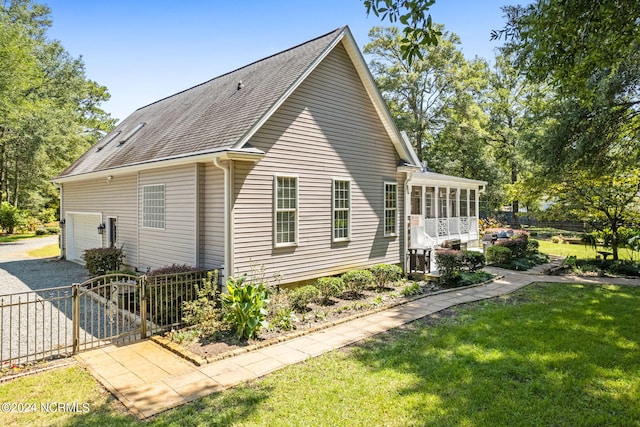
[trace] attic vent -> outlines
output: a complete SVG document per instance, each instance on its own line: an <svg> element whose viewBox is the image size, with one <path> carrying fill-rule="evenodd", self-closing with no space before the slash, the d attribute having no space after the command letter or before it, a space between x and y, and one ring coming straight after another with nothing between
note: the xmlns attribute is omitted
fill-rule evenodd
<svg viewBox="0 0 640 427"><path fill-rule="evenodd" d="M142 122L143 123L138 123L135 127L124 136L122 140L119 141L118 146L120 146L124 144L143 127L144 127L146 123Z"/></svg>
<svg viewBox="0 0 640 427"><path fill-rule="evenodd" d="M101 151L103 149L111 142L118 137L121 133L121 131L117 131L114 135L109 138L106 142L97 148L97 152Z"/></svg>

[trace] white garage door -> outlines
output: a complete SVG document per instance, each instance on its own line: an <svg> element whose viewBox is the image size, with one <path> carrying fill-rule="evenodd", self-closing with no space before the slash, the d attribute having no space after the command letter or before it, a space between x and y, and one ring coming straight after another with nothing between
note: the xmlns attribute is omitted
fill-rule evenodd
<svg viewBox="0 0 640 427"><path fill-rule="evenodd" d="M84 250L102 246L102 237L98 232L98 227L101 222L101 214L68 214L67 219L67 260L83 262L82 256Z"/></svg>

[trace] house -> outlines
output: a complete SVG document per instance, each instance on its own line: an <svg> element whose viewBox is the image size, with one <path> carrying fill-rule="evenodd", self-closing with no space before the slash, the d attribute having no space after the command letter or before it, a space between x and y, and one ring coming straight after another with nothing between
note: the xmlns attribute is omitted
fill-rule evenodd
<svg viewBox="0 0 640 427"><path fill-rule="evenodd" d="M293 283L381 263L404 263L408 245L407 220L410 209L407 182L422 168L408 140L399 133L347 26L138 109L53 180L61 188L62 256L81 263L84 249L118 244L123 247L126 264L142 272L173 263L221 269L226 276L244 273L263 265L268 275L279 274L282 283Z"/></svg>

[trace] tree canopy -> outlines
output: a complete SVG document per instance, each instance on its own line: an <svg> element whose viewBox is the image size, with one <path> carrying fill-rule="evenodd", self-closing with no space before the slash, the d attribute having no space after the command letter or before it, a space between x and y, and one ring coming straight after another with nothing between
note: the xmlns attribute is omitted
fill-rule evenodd
<svg viewBox="0 0 640 427"><path fill-rule="evenodd" d="M106 88L87 78L82 58L74 58L67 52L59 41L46 39L47 30L52 24L49 7L28 0L15 0L0 4L0 201L10 202L13 206L28 210L34 215L44 208L55 205L56 192L49 180L58 173L93 143L101 133L111 129L115 121L99 107L100 103L108 99L109 95Z"/></svg>

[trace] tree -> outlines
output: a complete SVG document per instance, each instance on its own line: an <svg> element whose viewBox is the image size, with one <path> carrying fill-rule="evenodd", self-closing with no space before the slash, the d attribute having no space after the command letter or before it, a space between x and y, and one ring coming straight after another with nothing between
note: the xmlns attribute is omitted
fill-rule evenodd
<svg viewBox="0 0 640 427"><path fill-rule="evenodd" d="M372 13L383 20L388 19L392 25L399 21L403 26L403 36L400 42L400 50L403 60L406 60L410 65L415 60L423 59L423 47L431 45L437 45L440 37L442 34L438 26L434 25L430 14L427 13L429 9L435 2L435 0L364 0L364 4L367 10L367 14Z"/></svg>
<svg viewBox="0 0 640 427"><path fill-rule="evenodd" d="M556 202L571 215L584 221L607 236L612 250L614 259L618 260L618 248L626 243L620 240L620 229L626 224L632 223L640 219L640 169L635 168L616 174L594 174L588 171L568 171L562 181L555 185L552 191L556 196Z"/></svg>
<svg viewBox="0 0 640 427"><path fill-rule="evenodd" d="M506 28L493 34L494 38L505 36L507 40L506 48L515 54L515 65L533 82L548 82L556 92L555 124L545 136L544 152L550 153L548 165L552 171L562 172L564 165L579 163L581 168L588 167L594 170L605 168L622 152L637 163L640 158L637 141L640 125L640 28L637 24L640 17L640 3L635 0L605 0L601 1L579 0L568 2L557 0L540 0L530 5L504 8L508 19Z"/></svg>
<svg viewBox="0 0 640 427"><path fill-rule="evenodd" d="M513 65L510 57L506 55L497 55L494 70L490 75L488 88L484 95L484 105L489 119L487 125L486 139L491 148L497 162L503 169L508 179L508 186L504 190L509 196L514 223L518 224L518 213L520 209L519 196L527 197L524 193L522 186L518 185L521 175L526 174L533 166L531 161L527 161L525 154L527 147L531 140L537 137L542 125L547 122L539 117L539 113L546 110L546 90L543 85L531 83Z"/></svg>
<svg viewBox="0 0 640 427"><path fill-rule="evenodd" d="M71 57L59 42L46 40L46 32L51 23L48 6L32 4L30 0L17 0L0 4L0 201L9 201L13 206L28 209L33 216L57 196L49 180L97 140L97 133L111 129L115 121L98 106L109 97L107 89L86 78L83 59Z"/></svg>

